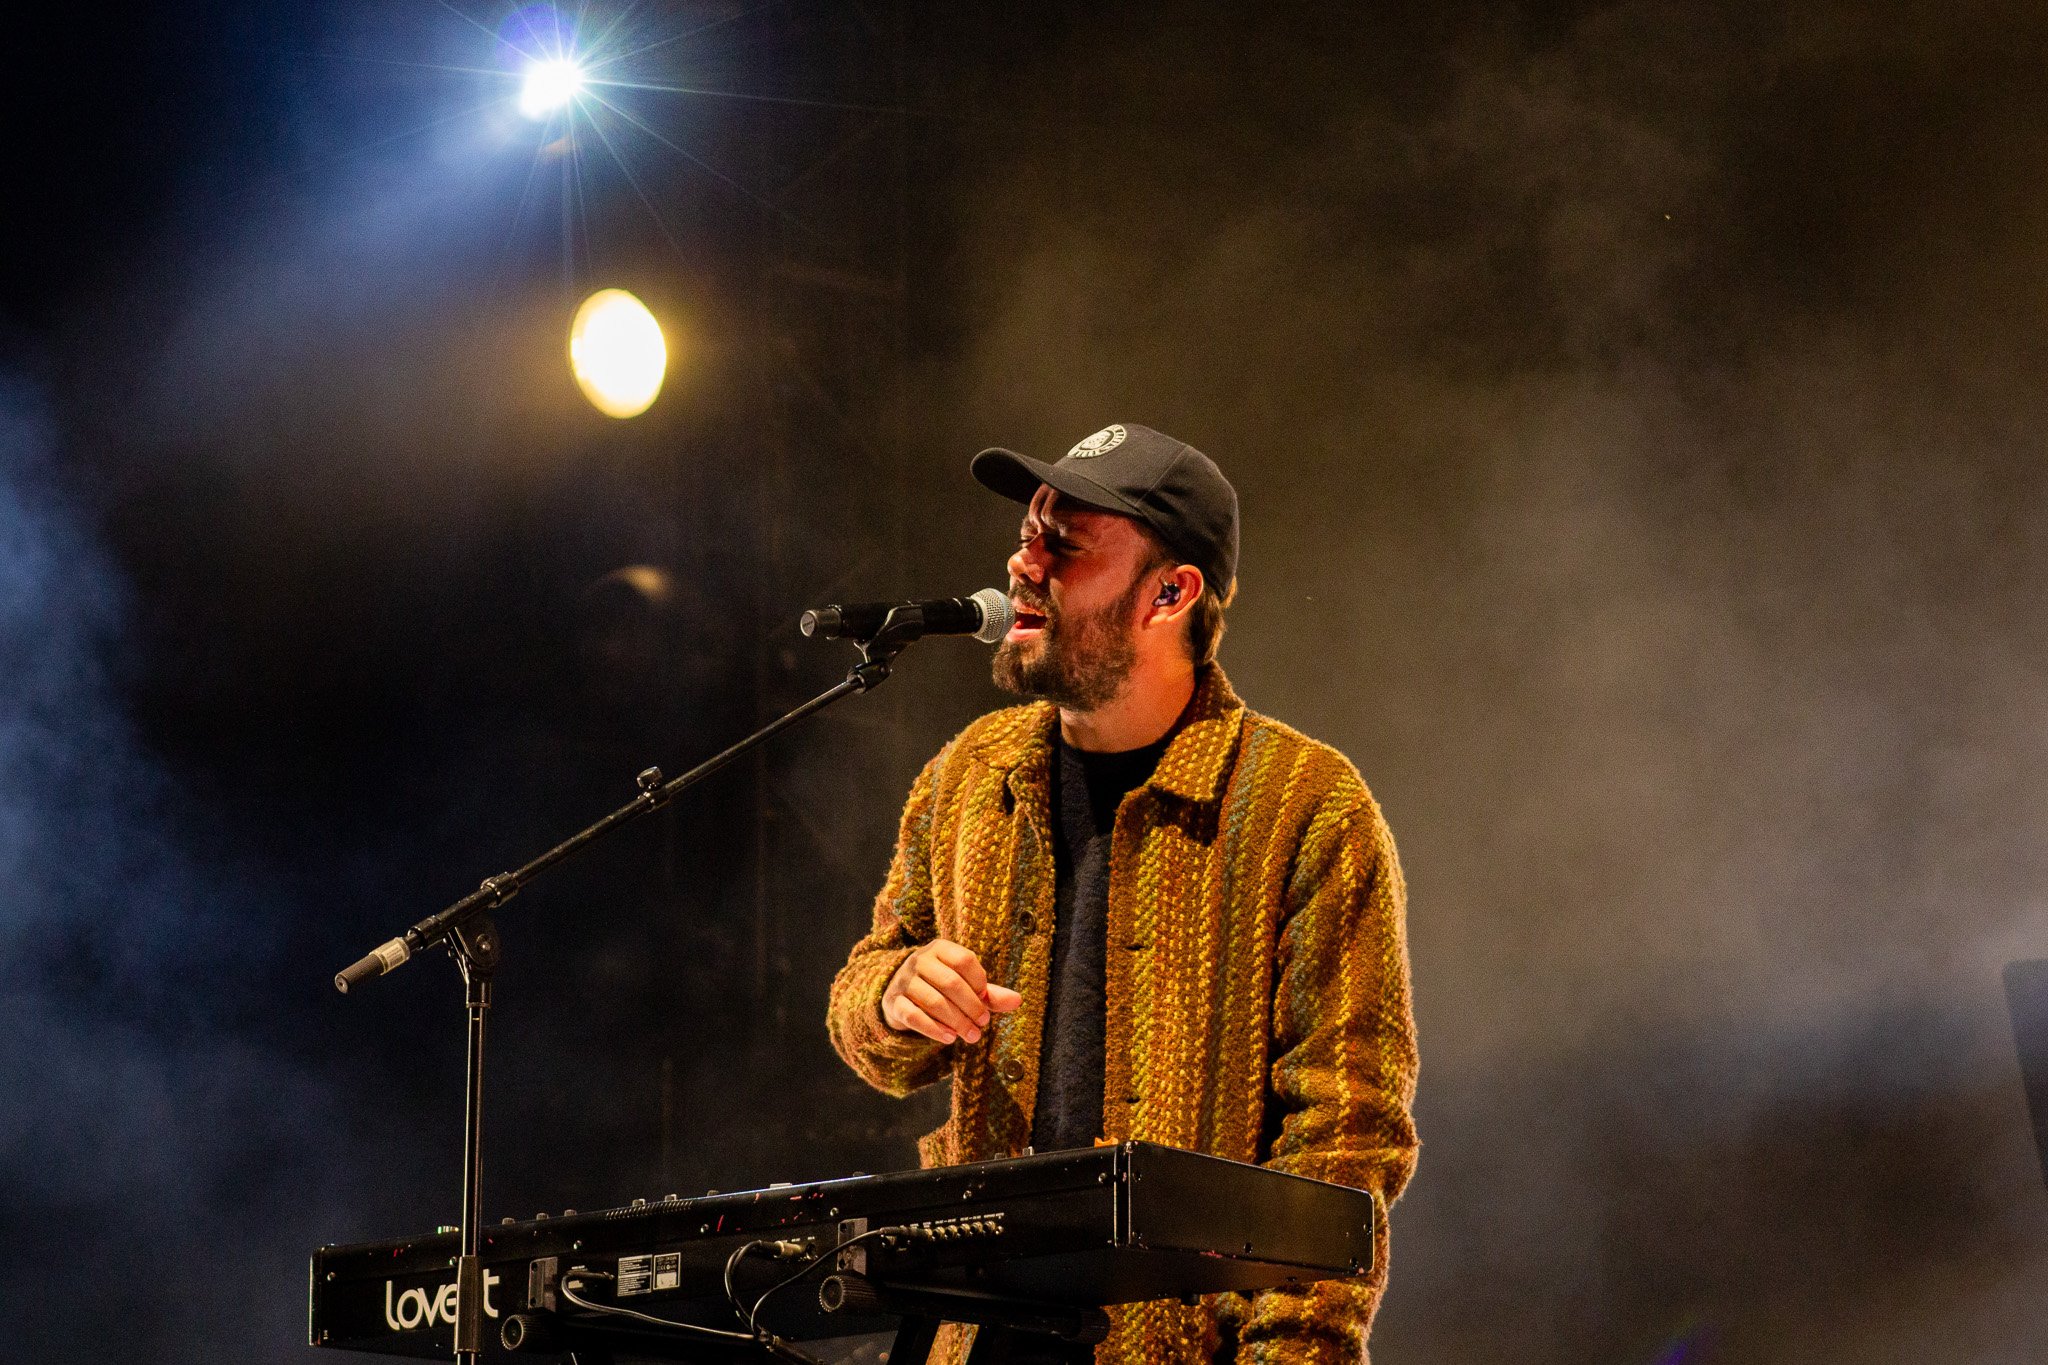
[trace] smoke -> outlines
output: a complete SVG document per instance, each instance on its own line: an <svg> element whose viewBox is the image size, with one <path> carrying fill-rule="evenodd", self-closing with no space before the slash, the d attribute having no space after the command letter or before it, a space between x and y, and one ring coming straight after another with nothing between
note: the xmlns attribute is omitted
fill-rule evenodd
<svg viewBox="0 0 2048 1365"><path fill-rule="evenodd" d="M144 749L126 712L121 681L131 597L88 523L55 478L53 434L34 392L14 379L0 382L0 805L0 1093L0 1233L11 1246L0 1301L39 1309L14 1316L12 1349L31 1359L59 1356L83 1333L109 1356L168 1349L231 1359L238 1343L287 1341L301 1309L290 1287L335 1180L343 1174L331 1097L265 1033L245 989L264 974L280 931L263 917L259 875L227 854L200 856L198 846L230 847Z"/></svg>
<svg viewBox="0 0 2048 1365"><path fill-rule="evenodd" d="M1222 658L1249 701L1346 749L1387 808L1407 866L1423 1051L1421 1172L1395 1217L1393 1284L1374 1342L1384 1359L2008 1360L2048 1343L2029 1289L2048 1262L2048 1221L1998 992L1999 966L2048 944L2045 859L2048 485L2040 459L2038 167L2048 152L2028 85L1997 53L2039 22L2001 11L1903 25L1836 9L1791 23L1693 7L1631 3L1369 36L1276 23L1217 58L1212 27L1098 24L1016 79L1023 113L1054 114L1040 81L1090 97L1057 143L978 143L959 236L974 328L964 362L934 362L983 437L1051 455L1108 420L1146 421L1195 442L1233 474L1246 506L1242 589Z"/></svg>

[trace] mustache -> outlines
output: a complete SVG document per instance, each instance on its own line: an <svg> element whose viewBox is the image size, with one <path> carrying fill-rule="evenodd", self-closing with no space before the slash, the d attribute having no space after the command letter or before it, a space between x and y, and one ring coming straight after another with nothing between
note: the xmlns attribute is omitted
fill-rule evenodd
<svg viewBox="0 0 2048 1365"><path fill-rule="evenodd" d="M1055 612L1050 600L1020 581L1012 579L1009 585L1009 595L1017 605L1033 612L1051 619Z"/></svg>

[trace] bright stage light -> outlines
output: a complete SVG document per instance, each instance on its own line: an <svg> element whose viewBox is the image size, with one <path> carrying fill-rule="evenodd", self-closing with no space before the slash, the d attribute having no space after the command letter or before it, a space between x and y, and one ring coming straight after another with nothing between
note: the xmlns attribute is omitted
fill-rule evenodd
<svg viewBox="0 0 2048 1365"><path fill-rule="evenodd" d="M649 409L661 390L667 363L667 349L660 326L646 306L630 292L614 288L593 293L579 308L571 327L569 343L570 367L584 395L599 411L616 418L631 418Z"/></svg>
<svg viewBox="0 0 2048 1365"><path fill-rule="evenodd" d="M520 112L530 119L540 120L570 103L583 89L584 77L579 65L568 57L533 61L527 68L518 103Z"/></svg>

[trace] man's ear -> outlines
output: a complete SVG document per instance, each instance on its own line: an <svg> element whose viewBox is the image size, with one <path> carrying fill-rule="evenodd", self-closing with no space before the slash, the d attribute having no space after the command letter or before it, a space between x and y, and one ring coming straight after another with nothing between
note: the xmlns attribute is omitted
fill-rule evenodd
<svg viewBox="0 0 2048 1365"><path fill-rule="evenodd" d="M1151 594L1143 621L1146 626L1178 627L1206 589L1201 570L1184 564L1157 570L1146 576Z"/></svg>

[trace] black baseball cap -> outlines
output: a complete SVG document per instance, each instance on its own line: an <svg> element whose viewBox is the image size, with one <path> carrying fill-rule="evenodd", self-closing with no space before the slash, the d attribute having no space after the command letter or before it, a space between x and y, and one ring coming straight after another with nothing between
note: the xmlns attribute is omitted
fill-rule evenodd
<svg viewBox="0 0 2048 1365"><path fill-rule="evenodd" d="M970 471L982 485L1014 501L1028 503L1043 484L1086 506L1135 518L1150 527L1174 553L1203 571L1209 591L1226 595L1235 577L1239 544L1238 505L1236 491L1212 460L1186 443L1139 424L1113 424L1079 441L1054 465L999 448L983 450L971 462Z"/></svg>

